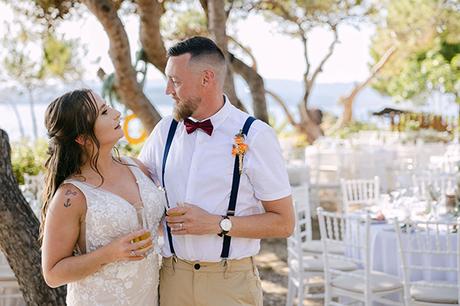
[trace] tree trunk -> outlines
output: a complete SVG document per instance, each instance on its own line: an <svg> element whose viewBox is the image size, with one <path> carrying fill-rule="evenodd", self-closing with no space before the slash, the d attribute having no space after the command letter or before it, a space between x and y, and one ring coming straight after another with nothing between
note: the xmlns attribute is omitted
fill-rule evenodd
<svg viewBox="0 0 460 306"><path fill-rule="evenodd" d="M264 81L262 77L257 73L257 71L250 67L240 60L236 58L230 53L230 60L235 72L243 77L248 85L252 96L253 104L254 116L259 119L267 123L269 123L268 117L267 104L265 96L265 90Z"/></svg>
<svg viewBox="0 0 460 306"><path fill-rule="evenodd" d="M342 127L348 124L352 121L353 117L353 105L355 97L353 97L351 98L345 99L341 101L344 107L342 117L342 123L341 125Z"/></svg>
<svg viewBox="0 0 460 306"><path fill-rule="evenodd" d="M41 267L41 258L40 247L38 240L39 223L32 210L20 191L12 171L9 140L6 132L0 129L0 246L7 258L9 263L17 278L25 300L28 305L65 305L66 290L64 286L56 289L52 289L46 285L42 276Z"/></svg>
<svg viewBox="0 0 460 306"><path fill-rule="evenodd" d="M139 118L148 132L151 132L156 124L161 120L161 116L145 95L137 81L137 77L136 72L132 65L128 36L113 4L111 0L84 0L82 1L95 16L102 25L109 38L110 44L110 48L109 53L115 69L117 89L117 91L122 103L132 110Z"/></svg>
<svg viewBox="0 0 460 306"><path fill-rule="evenodd" d="M303 120L299 126L298 125L298 130L303 134L307 136L307 141L312 144L315 140L324 135L324 133L320 125L314 121L309 116L307 120Z"/></svg>
<svg viewBox="0 0 460 306"><path fill-rule="evenodd" d="M230 64L230 60L228 52L228 41L226 33L226 22L225 1L208 0L207 4L208 12L209 27L209 31L212 37L216 43L223 52L225 56L227 64L227 73L224 86L224 90L233 104L245 112L246 110L244 106L237 96L234 82L232 65Z"/></svg>
<svg viewBox="0 0 460 306"><path fill-rule="evenodd" d="M300 119L300 123L297 127L298 131L303 134L307 136L307 141L312 144L316 139L324 135L324 133L321 127L320 122L316 122L312 117L309 110L306 108L307 103L300 103L299 106Z"/></svg>
<svg viewBox="0 0 460 306"><path fill-rule="evenodd" d="M167 61L166 50L163 39L160 32L160 19L164 12L163 2L161 3L156 0L137 0L140 19L140 39L145 53L146 53L148 62L154 65L160 72L164 73Z"/></svg>

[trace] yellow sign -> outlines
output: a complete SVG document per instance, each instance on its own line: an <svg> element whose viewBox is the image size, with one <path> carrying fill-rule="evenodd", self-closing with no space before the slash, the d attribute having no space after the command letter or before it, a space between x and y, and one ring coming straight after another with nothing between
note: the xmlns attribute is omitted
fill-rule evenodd
<svg viewBox="0 0 460 306"><path fill-rule="evenodd" d="M144 142L147 137L147 134L145 130L143 128L140 136L136 138L130 136L129 133L129 122L134 119L137 119L137 116L134 114L129 114L131 115L126 116L123 124L123 129L124 135L127 140L130 144L138 144Z"/></svg>

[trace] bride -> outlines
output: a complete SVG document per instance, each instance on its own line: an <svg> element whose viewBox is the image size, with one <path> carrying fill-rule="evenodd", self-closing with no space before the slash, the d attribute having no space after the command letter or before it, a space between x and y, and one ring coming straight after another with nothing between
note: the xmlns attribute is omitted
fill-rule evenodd
<svg viewBox="0 0 460 306"><path fill-rule="evenodd" d="M47 172L40 235L42 242L42 265L45 281L51 288L67 284L67 305L158 305L157 289L159 265L157 251L158 225L163 215L165 196L149 178L145 168L138 160L118 157L112 154L114 146L123 135L120 125L120 113L106 104L103 99L90 90L77 90L67 93L53 101L46 110L45 123L50 138L49 157L46 163ZM139 225L142 218L150 223L147 230Z"/></svg>

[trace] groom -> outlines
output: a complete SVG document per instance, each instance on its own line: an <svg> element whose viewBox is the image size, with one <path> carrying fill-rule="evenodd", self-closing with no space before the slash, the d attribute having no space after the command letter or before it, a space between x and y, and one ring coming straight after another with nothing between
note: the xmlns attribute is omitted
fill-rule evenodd
<svg viewBox="0 0 460 306"><path fill-rule="evenodd" d="M290 188L283 158L275 133L267 124L253 118L233 106L223 92L226 69L224 55L212 40L202 37L193 37L175 45L168 50L168 60L165 72L168 79L166 91L174 100L173 116L166 117L157 125L147 141L140 155L140 160L148 167L153 179L165 187L169 208L164 231L165 241L160 279L160 306L206 305L211 306L262 305L263 301L259 275L253 259L259 251L261 238L290 236L293 230L294 220Z"/></svg>

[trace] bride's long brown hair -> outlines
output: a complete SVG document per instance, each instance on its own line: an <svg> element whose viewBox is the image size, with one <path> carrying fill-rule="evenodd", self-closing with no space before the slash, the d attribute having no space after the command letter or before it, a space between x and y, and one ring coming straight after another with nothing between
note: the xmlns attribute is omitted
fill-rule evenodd
<svg viewBox="0 0 460 306"><path fill-rule="evenodd" d="M54 100L47 108L45 114L45 124L49 138L48 157L45 164L47 170L45 178L45 185L43 195L43 204L41 212L41 220L39 242L43 237L43 233L47 210L50 202L59 187L65 179L72 175L76 175L81 174L81 167L87 157L91 168L100 175L103 183L104 179L97 166L100 144L94 133L94 128L95 122L98 116L98 111L95 98L91 90L87 89L79 89L67 93ZM94 144L91 152L85 152L84 148L75 141L80 136Z"/></svg>

